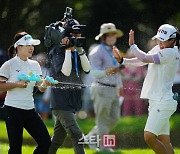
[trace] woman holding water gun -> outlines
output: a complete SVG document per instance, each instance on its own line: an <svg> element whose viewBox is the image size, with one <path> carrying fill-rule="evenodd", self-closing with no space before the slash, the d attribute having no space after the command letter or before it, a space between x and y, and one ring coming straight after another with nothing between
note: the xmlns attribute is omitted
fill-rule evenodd
<svg viewBox="0 0 180 154"><path fill-rule="evenodd" d="M34 50L34 46L40 44L40 40L34 39L30 35L25 32L21 32L16 34L14 38L14 43L9 49L9 54L14 55L14 57L8 61L4 63L0 69L0 91L8 91L5 100L5 104L4 108L5 112L5 120L8 134L10 150L9 148L9 154L21 154L22 152L21 150L23 138L23 129L25 128L30 135L34 138L38 145L34 151L34 154L47 154L51 143L50 137L46 127L37 112L36 114L34 107L33 89L37 82L38 88L43 93L50 84L50 82L46 80L43 80L40 82L24 80L18 80L18 76L22 74L27 75L30 73L36 74L38 76L42 75L41 69L37 61L32 60L28 59L32 56Z"/></svg>

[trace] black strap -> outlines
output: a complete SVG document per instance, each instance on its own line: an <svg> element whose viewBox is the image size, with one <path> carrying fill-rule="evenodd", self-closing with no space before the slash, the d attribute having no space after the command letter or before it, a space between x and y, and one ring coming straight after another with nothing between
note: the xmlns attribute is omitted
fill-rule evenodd
<svg viewBox="0 0 180 154"><path fill-rule="evenodd" d="M116 87L116 85L106 84L107 83L96 82L99 83L101 85L109 87Z"/></svg>

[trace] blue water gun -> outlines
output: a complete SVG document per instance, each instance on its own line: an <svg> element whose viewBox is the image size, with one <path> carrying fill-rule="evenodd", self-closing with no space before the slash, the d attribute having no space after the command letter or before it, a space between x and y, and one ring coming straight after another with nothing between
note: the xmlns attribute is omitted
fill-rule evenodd
<svg viewBox="0 0 180 154"><path fill-rule="evenodd" d="M58 81L53 79L53 77L47 76L46 76L45 80L46 80L53 84L58 84L59 82Z"/></svg>
<svg viewBox="0 0 180 154"><path fill-rule="evenodd" d="M31 81L41 82L42 80L40 76L38 75L36 75L31 72L30 71L29 75L21 74L18 75L18 80L20 81L24 80Z"/></svg>
<svg viewBox="0 0 180 154"><path fill-rule="evenodd" d="M29 75L21 74L18 75L18 80L20 81L25 80L30 81L43 82L41 81L46 80L53 84L58 84L59 82L58 81L53 79L52 77L48 76L47 75L45 79L44 79L39 76L41 75L35 75L34 73L30 72Z"/></svg>

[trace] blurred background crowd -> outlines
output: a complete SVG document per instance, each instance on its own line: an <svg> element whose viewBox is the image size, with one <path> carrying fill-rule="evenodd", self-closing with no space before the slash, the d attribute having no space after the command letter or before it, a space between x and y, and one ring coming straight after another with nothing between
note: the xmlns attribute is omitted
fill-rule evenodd
<svg viewBox="0 0 180 154"><path fill-rule="evenodd" d="M1 15L0 24L0 67L9 58L6 51L9 46L12 42L13 35L19 31L26 31L38 38L43 42L45 26L51 23L62 19L66 6L70 6L74 9L73 13L73 17L82 23L87 25L85 35L87 39L86 47L85 48L88 55L96 45L94 38L99 32L100 25L104 23L111 22L115 24L117 28L121 29L125 35L122 38L118 39L117 46L120 50L122 55L125 57L132 58L133 56L128 50L128 33L131 28L135 29L137 44L141 42L140 48L147 51L155 45L155 42L151 41L151 37L156 33L155 31L162 23L169 23L180 28L180 10L179 12L180 1L176 0L161 0L157 1L147 0L110 0L112 1L104 0L50 0L52 1L44 0L0 0L0 17ZM147 113L147 102L140 99L140 92L144 78L146 73L147 67L126 67L122 70L122 74L124 94L124 101L121 108L121 115L126 116L135 115L139 116ZM85 84L88 85L84 90L82 94L83 108L77 115L81 118L94 117L93 104L90 98L90 87L92 80L90 73L89 75L84 75L83 79ZM44 94L35 89L34 94L36 108L44 120L52 117L49 105L50 88ZM37 47L33 58L39 62L43 72L43 77L49 74L47 50L42 43L39 47ZM180 63L174 83L173 90L176 91L180 91ZM0 92L0 105L3 105L5 94L4 92ZM180 104L176 112L180 114Z"/></svg>

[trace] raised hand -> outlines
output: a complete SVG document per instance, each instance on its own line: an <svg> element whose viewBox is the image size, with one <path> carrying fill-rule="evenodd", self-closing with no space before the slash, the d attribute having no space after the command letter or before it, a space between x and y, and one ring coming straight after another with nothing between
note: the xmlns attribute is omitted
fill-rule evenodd
<svg viewBox="0 0 180 154"><path fill-rule="evenodd" d="M119 62L121 62L123 57L121 57L120 53L117 47L113 46L113 50L114 58Z"/></svg>
<svg viewBox="0 0 180 154"><path fill-rule="evenodd" d="M129 33L129 46L133 45L135 41L134 40L134 31L131 29Z"/></svg>

